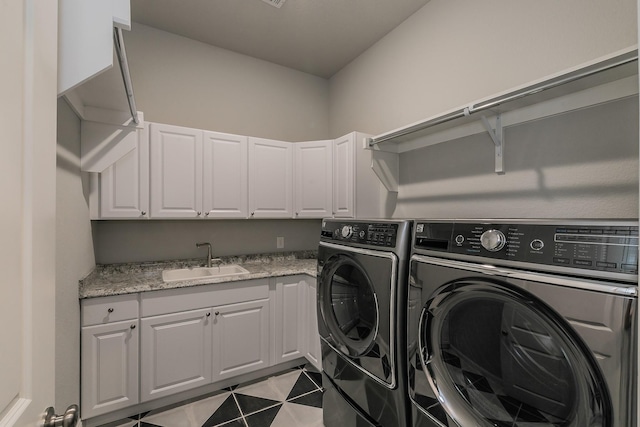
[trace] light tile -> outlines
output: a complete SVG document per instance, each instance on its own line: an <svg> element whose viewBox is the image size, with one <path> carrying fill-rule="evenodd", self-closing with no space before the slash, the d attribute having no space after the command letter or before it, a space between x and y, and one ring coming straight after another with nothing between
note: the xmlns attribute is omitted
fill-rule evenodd
<svg viewBox="0 0 640 427"><path fill-rule="evenodd" d="M234 392L256 397L281 401L285 400L298 379L302 372L301 370L287 371L283 374L271 377L263 381L245 386L237 388Z"/></svg>
<svg viewBox="0 0 640 427"><path fill-rule="evenodd" d="M191 415L198 426L202 426L216 410L218 410L225 400L230 396L231 392L224 392L217 395L191 403L190 408Z"/></svg>
<svg viewBox="0 0 640 427"><path fill-rule="evenodd" d="M282 407L270 427L289 427L293 426L300 427L323 427L322 416L322 409L318 408L290 403L286 402Z"/></svg>
<svg viewBox="0 0 640 427"><path fill-rule="evenodd" d="M194 427L202 425L200 424L196 424L195 420L190 416L189 405L184 406L180 406L166 411L153 414L143 418L141 421L151 424L164 427Z"/></svg>

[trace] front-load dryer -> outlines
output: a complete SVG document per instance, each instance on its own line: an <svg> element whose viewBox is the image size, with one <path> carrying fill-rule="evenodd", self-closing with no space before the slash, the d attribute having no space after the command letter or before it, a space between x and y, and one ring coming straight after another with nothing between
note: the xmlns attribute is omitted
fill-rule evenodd
<svg viewBox="0 0 640 427"><path fill-rule="evenodd" d="M416 427L469 426L562 427L636 427L636 387L638 224L634 221L526 221L486 220L435 221L425 220L415 222L408 294L408 385L413 423Z"/></svg>
<svg viewBox="0 0 640 427"><path fill-rule="evenodd" d="M323 419L325 427L367 426L400 427L408 425L408 399L406 393L406 314L405 303L411 222L403 220L350 220L328 219L323 221L318 254L318 322L321 339L323 378Z"/></svg>

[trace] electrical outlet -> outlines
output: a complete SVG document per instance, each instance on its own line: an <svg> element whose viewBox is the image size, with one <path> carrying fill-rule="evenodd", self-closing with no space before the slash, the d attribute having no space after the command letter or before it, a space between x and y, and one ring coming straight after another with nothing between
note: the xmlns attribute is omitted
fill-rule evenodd
<svg viewBox="0 0 640 427"><path fill-rule="evenodd" d="M276 245L278 249L284 248L284 237L277 237L276 240Z"/></svg>

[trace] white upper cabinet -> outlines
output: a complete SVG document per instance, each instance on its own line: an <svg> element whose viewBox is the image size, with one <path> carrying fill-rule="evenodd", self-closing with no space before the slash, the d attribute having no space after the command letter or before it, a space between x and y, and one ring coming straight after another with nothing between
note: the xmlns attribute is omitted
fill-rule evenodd
<svg viewBox="0 0 640 427"><path fill-rule="evenodd" d="M211 218L246 218L248 214L248 177L247 172L248 144L247 137L213 132L204 132L204 138L203 142L204 148L204 216Z"/></svg>
<svg viewBox="0 0 640 427"><path fill-rule="evenodd" d="M109 68L113 65L113 28L114 24L124 29L130 29L130 5L129 0L58 0L58 95L61 95Z"/></svg>
<svg viewBox="0 0 640 427"><path fill-rule="evenodd" d="M333 216L338 217L346 217L350 218L355 216L355 151L355 133L351 133L335 140L333 148Z"/></svg>
<svg viewBox="0 0 640 427"><path fill-rule="evenodd" d="M150 127L151 191L151 216L155 218L197 218L202 216L202 201L203 163L202 158L203 136L201 130L152 123Z"/></svg>
<svg viewBox="0 0 640 427"><path fill-rule="evenodd" d="M99 215L100 219L148 218L149 204L149 148L148 125L141 129L133 130L132 134L138 139L136 148L105 169L99 176ZM97 123L93 123L94 126L108 126Z"/></svg>
<svg viewBox="0 0 640 427"><path fill-rule="evenodd" d="M293 147L291 143L259 138L249 138L249 204L250 218L291 218L293 214Z"/></svg>
<svg viewBox="0 0 640 427"><path fill-rule="evenodd" d="M295 190L295 218L320 218L332 216L333 173L332 140L317 141L303 142L294 144L295 164L294 186Z"/></svg>

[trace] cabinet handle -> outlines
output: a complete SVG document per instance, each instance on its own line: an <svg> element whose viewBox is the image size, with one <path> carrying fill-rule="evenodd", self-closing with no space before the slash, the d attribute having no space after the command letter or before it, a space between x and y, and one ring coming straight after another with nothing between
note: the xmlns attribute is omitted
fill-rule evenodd
<svg viewBox="0 0 640 427"><path fill-rule="evenodd" d="M197 216L201 216L201 212L199 210L197 213Z"/></svg>
<svg viewBox="0 0 640 427"><path fill-rule="evenodd" d="M251 212L250 216L251 215L253 217L255 213L256 212Z"/></svg>
<svg viewBox="0 0 640 427"><path fill-rule="evenodd" d="M210 212L205 212L205 216L209 216Z"/></svg>
<svg viewBox="0 0 640 427"><path fill-rule="evenodd" d="M297 212L295 212L295 216L299 216L299 213Z"/></svg>
<svg viewBox="0 0 640 427"><path fill-rule="evenodd" d="M137 325L133 324L130 326L130 330L131 328L132 330L136 328L136 326Z"/></svg>
<svg viewBox="0 0 640 427"><path fill-rule="evenodd" d="M216 311L215 314L217 316L221 313L218 311Z"/></svg>
<svg viewBox="0 0 640 427"><path fill-rule="evenodd" d="M108 308L108 313L113 313L114 309L112 308Z"/></svg>
<svg viewBox="0 0 640 427"><path fill-rule="evenodd" d="M144 216L146 216L146 211L141 211L141 215Z"/></svg>
<svg viewBox="0 0 640 427"><path fill-rule="evenodd" d="M209 311L207 314L206 312L206 317L210 317L211 313Z"/></svg>

